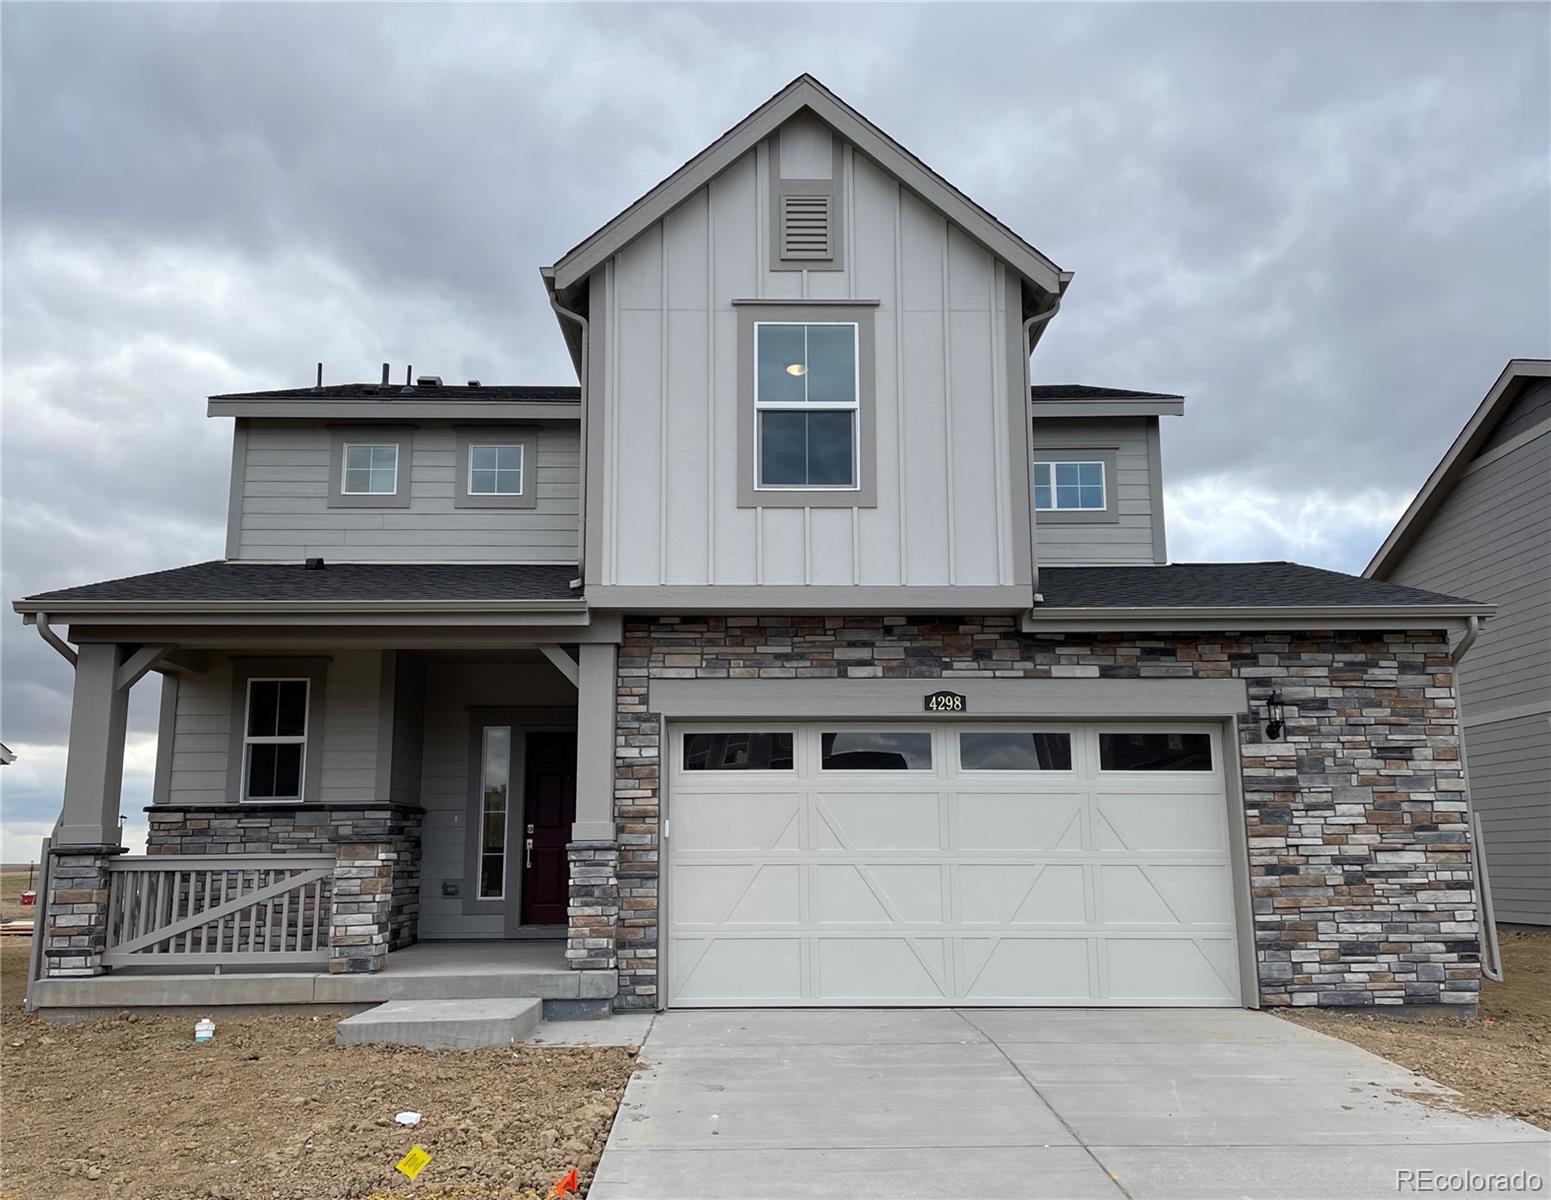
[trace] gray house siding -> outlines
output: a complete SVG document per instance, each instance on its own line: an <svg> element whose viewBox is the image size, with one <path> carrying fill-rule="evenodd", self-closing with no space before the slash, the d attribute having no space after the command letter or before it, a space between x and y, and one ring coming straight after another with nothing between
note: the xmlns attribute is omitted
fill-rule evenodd
<svg viewBox="0 0 1551 1200"><path fill-rule="evenodd" d="M332 427L319 422L248 420L245 435L234 440L234 453L244 456L241 472L234 471L231 547L240 559L292 561L313 555L340 561L430 561L577 562L578 549L579 441L574 422L525 425L523 435L537 437L537 504L531 508L488 509L457 507L458 428L451 423L420 423L412 430L408 505L394 508L330 507Z"/></svg>
<svg viewBox="0 0 1551 1200"><path fill-rule="evenodd" d="M1518 395L1483 444L1479 454L1486 454L1500 445L1529 431L1537 425L1551 419L1551 379L1524 385Z"/></svg>
<svg viewBox="0 0 1551 1200"><path fill-rule="evenodd" d="M1150 442L1156 435L1157 417L1093 419L1040 418L1036 404L1033 428L1033 461L1041 461L1043 450L1058 458L1078 456L1082 451L1113 454L1116 466L1117 520L1063 523L1061 513L1042 512L1035 515L1036 557L1041 565L1107 565L1163 562L1166 557L1158 535L1162 530L1160 481L1155 478Z"/></svg>
<svg viewBox="0 0 1551 1200"><path fill-rule="evenodd" d="M465 913L466 859L470 786L471 709L547 706L575 708L576 690L547 665L432 662L426 669L426 693L435 699L426 707L419 797L424 806L422 881L419 934L422 939L453 938L500 938L506 934L506 918L500 913ZM520 812L520 778L513 781L513 810ZM444 896L443 883L458 884L460 895Z"/></svg>
<svg viewBox="0 0 1551 1200"><path fill-rule="evenodd" d="M769 144L742 158L624 248L591 278L592 394L588 569L589 587L798 585L865 586L1009 586L1029 582L1026 523L1011 499L1027 495L1021 401L1014 405L1014 377L1020 389L1021 290L1016 276L940 214L846 144L840 147L839 269L771 269ZM747 300L875 301L876 501L875 506L739 507L738 314L734 301Z"/></svg>
<svg viewBox="0 0 1551 1200"><path fill-rule="evenodd" d="M1517 433L1484 451L1463 475L1412 546L1387 576L1394 581L1497 604L1499 609L1462 665L1461 689L1472 794L1480 811L1499 920L1551 925L1551 422L1544 414L1547 389L1528 389L1504 416L1517 421ZM1541 413L1537 424L1524 424L1515 414ZM1537 428L1542 431L1501 452L1513 438L1523 438Z"/></svg>
<svg viewBox="0 0 1551 1200"><path fill-rule="evenodd" d="M378 721L383 652L340 650L321 655L327 658L321 731L314 722L314 738L309 739L307 754L321 754L321 796L331 804L346 805L376 801L377 759L381 729ZM158 779L158 798L172 804L207 804L228 802L230 761L240 750L232 745L233 670L231 656L215 657L206 673L183 675L178 685L172 749L166 760L168 769L164 793ZM246 655L246 659L262 661L258 656Z"/></svg>

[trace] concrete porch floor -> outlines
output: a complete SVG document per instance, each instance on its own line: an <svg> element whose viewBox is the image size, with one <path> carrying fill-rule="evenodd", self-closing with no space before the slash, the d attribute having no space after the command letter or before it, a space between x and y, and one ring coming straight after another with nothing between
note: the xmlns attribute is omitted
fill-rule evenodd
<svg viewBox="0 0 1551 1200"><path fill-rule="evenodd" d="M122 969L94 978L39 980L31 993L38 1011L45 1016L83 1016L106 1009L136 1008L166 1010L220 1008L230 1012L323 1004L335 1009L356 1008L392 1000L466 1000L536 998L546 1001L546 1017L567 1002L606 1000L616 992L618 976L613 972L576 972L566 964L564 940L527 940L513 941L425 942L388 954L386 969L376 974L332 974L325 971L264 972L229 969L221 974Z"/></svg>

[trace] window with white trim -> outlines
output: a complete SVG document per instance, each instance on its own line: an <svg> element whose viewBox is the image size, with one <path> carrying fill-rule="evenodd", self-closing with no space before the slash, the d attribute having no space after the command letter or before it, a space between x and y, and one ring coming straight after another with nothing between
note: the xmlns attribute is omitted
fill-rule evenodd
<svg viewBox="0 0 1551 1200"><path fill-rule="evenodd" d="M397 491L399 446L395 443L347 443L343 446L341 489L342 495L394 495Z"/></svg>
<svg viewBox="0 0 1551 1200"><path fill-rule="evenodd" d="M243 799L251 801L302 801L304 788L310 693L310 680L305 678L250 678L248 682L243 745Z"/></svg>
<svg viewBox="0 0 1551 1200"><path fill-rule="evenodd" d="M1103 512L1107 507L1107 483L1104 461L1035 461L1034 466L1035 509L1041 511Z"/></svg>
<svg viewBox="0 0 1551 1200"><path fill-rule="evenodd" d="M468 453L468 466L467 491L470 496L521 496L524 490L525 462L525 447L522 443L506 444L470 443Z"/></svg>
<svg viewBox="0 0 1551 1200"><path fill-rule="evenodd" d="M756 490L855 489L859 486L859 423L858 325L853 322L755 322Z"/></svg>

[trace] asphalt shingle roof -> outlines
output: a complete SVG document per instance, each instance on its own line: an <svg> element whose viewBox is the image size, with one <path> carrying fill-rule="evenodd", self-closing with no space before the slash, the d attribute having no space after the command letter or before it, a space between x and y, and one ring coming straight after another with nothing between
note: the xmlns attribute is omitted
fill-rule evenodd
<svg viewBox="0 0 1551 1200"><path fill-rule="evenodd" d="M209 398L222 400L302 398L324 400L330 399L425 400L445 399L468 400L553 402L580 401L580 388L573 385L479 385L406 386L401 384L357 383L222 394Z"/></svg>
<svg viewBox="0 0 1551 1200"><path fill-rule="evenodd" d="M1031 396L1035 399L1164 399L1175 400L1184 398L1178 394L1138 391L1078 384L1031 385Z"/></svg>
<svg viewBox="0 0 1551 1200"><path fill-rule="evenodd" d="M219 560L43 593L28 599L36 601L237 601L386 601L555 600L576 598L568 583L578 574L575 565L447 564L382 564L328 563L323 570L307 570L300 564L236 563Z"/></svg>
<svg viewBox="0 0 1551 1200"><path fill-rule="evenodd" d="M1040 567L1039 589L1044 598L1042 608L1157 608L1463 604L1471 601L1405 586L1287 562L1248 562L1240 563L1181 563L1169 565Z"/></svg>

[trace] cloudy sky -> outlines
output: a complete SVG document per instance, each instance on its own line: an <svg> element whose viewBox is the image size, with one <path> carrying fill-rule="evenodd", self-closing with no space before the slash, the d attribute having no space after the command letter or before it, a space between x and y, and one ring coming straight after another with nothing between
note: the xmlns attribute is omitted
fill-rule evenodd
<svg viewBox="0 0 1551 1200"><path fill-rule="evenodd" d="M1284 558L1357 571L1508 358L1551 351L1551 8L1537 4L1241 5L844 6L722 7L4 5L0 184L4 263L3 596L30 592L220 556L231 426L202 415L207 393L307 384L320 358L330 379L371 380L382 361L485 382L572 382L537 272L800 72L809 70L1077 276L1034 361L1034 379L1184 392L1190 410L1164 430L1171 552L1177 560ZM57 811L71 672L12 615L3 621L3 738L22 758L4 771L0 860L24 860ZM123 809L142 830L154 751L155 677L136 688Z"/></svg>

